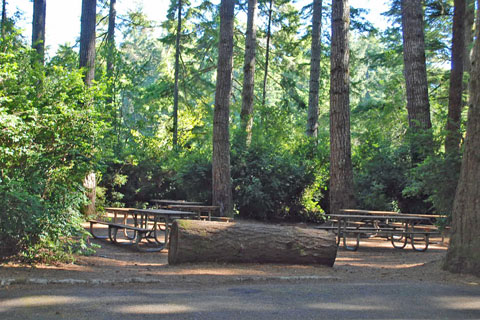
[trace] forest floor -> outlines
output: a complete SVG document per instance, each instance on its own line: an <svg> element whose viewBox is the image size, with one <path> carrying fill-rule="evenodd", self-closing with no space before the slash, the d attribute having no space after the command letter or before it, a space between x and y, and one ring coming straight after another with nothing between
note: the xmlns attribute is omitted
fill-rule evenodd
<svg viewBox="0 0 480 320"><path fill-rule="evenodd" d="M348 282L375 281L422 281L463 284L480 286L480 278L468 275L454 274L442 270L442 265L447 249L448 238L443 244L440 238L433 238L432 243L426 252L415 252L409 244L404 250L394 249L388 240L380 238L361 239L360 249L355 252L345 250L341 245L338 250L336 261L333 267L271 264L223 264L216 263L186 264L175 266L169 265L167 260L168 254L167 250L154 253L145 253L137 251L134 247L113 245L107 240L92 240L92 242L101 246L93 256L77 256L74 263L64 264L27 266L14 262L0 264L0 286L34 284L67 283L89 284L96 285L106 283L116 284L137 282L142 283L217 283L273 281L319 280ZM106 232L103 228L99 225L99 231Z"/></svg>

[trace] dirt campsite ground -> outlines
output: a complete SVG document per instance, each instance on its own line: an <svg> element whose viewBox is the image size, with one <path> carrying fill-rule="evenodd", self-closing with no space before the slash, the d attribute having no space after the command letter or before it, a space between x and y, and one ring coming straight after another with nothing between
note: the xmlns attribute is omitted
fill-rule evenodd
<svg viewBox="0 0 480 320"><path fill-rule="evenodd" d="M426 252L415 252L408 244L404 250L394 249L389 242L381 238L362 239L360 249L354 252L345 250L341 245L338 250L336 261L333 267L271 264L221 264L215 263L187 264L175 266L169 265L167 260L168 254L167 250L153 253L138 252L134 247L113 245L107 240L92 240L92 242L101 246L93 256L77 256L74 263L63 264L27 266L14 262L0 264L0 280L3 286L20 284L77 283L88 284L142 282L147 283L189 282L194 283L218 283L280 280L287 281L321 279L345 282L358 281L387 281L396 280L443 282L480 286L480 279L474 276L453 274L442 270L441 266L446 253L448 238L443 242L438 238L433 238L432 243ZM100 225L99 231L106 232Z"/></svg>

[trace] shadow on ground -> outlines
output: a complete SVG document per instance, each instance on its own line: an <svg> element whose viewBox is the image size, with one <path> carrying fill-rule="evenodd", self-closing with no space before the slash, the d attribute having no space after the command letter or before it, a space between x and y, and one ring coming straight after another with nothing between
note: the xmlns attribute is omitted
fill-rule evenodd
<svg viewBox="0 0 480 320"><path fill-rule="evenodd" d="M164 250L160 252L146 253L137 251L135 247L114 245L107 240L92 239L91 242L101 246L93 256L79 256L74 264L39 265L34 268L11 263L0 266L0 279L46 279L52 281L56 279L75 279L85 281L109 282L110 283L130 281L137 282L172 282L185 281L194 282L215 281L219 282L281 279L285 280L318 279L341 281L392 280L435 281L444 281L468 283L479 283L479 279L475 277L451 274L442 270L441 265L448 246L439 239L432 239L433 243L426 252L415 252L409 244L404 250L394 249L389 242L381 238L362 239L359 250L354 252L345 250L342 246L339 247L334 267L272 264L225 264L209 263L172 266L168 265L168 251ZM97 226L96 233L106 234L107 229L103 226Z"/></svg>

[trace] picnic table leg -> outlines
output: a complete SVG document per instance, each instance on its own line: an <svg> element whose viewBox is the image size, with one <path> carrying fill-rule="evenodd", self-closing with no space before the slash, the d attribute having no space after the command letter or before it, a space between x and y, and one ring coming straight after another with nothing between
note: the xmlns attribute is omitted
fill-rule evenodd
<svg viewBox="0 0 480 320"><path fill-rule="evenodd" d="M159 241L158 238L157 234L157 230L161 230L157 227L159 222L157 217L155 217L154 222L154 224L152 230L149 230L145 232L137 232L137 237L135 241L135 245L138 250L144 252L156 252L160 251L164 249L166 245L166 240L163 242ZM140 243L142 238L146 238L148 243L153 243L157 246L154 247L143 247L138 244ZM149 240L153 238L153 241Z"/></svg>
<svg viewBox="0 0 480 320"><path fill-rule="evenodd" d="M120 242L117 240L117 236L119 227L109 225L109 238L112 242L113 243L118 245L122 245L126 246L135 244L136 243L131 241L127 242ZM136 234L139 234L139 232L135 231ZM138 238L138 235L137 236Z"/></svg>
<svg viewBox="0 0 480 320"><path fill-rule="evenodd" d="M343 232L342 234L343 238L343 242L345 249L351 251L355 251L358 249L359 245L360 237L360 233L357 233L356 236L356 245L354 246L348 246L347 243L347 234L348 236L347 227L347 219L345 218L343 219L342 219L344 227L343 228Z"/></svg>
<svg viewBox="0 0 480 320"><path fill-rule="evenodd" d="M136 237L136 232L138 232L134 230L132 236L129 235L127 229L123 229L125 230L123 232L125 237L129 240L134 240ZM129 214L123 214L123 218L122 220L123 224L127 225L128 215Z"/></svg>
<svg viewBox="0 0 480 320"><path fill-rule="evenodd" d="M162 229L160 225L160 221L159 218L155 217L153 229L153 235L152 237L157 244L165 245L166 241L166 236L165 234L167 226L165 224L165 229L163 230ZM164 239L163 241L159 240L159 235L158 233L163 231Z"/></svg>
<svg viewBox="0 0 480 320"><path fill-rule="evenodd" d="M356 242L355 246L348 246L347 243L347 232L345 232L343 236L343 243L346 250L353 251L357 251L357 250L359 247L360 237L360 233L357 233L356 236Z"/></svg>
<svg viewBox="0 0 480 320"><path fill-rule="evenodd" d="M117 243L116 237L118 230L118 228L111 225L109 225L108 228L108 237L112 243Z"/></svg>
<svg viewBox="0 0 480 320"><path fill-rule="evenodd" d="M337 229L336 242L337 247L338 247L340 243L341 231L341 219L339 219L337 223L338 223Z"/></svg>
<svg viewBox="0 0 480 320"><path fill-rule="evenodd" d="M405 248L406 245L408 240L408 236L405 235L401 235L400 237L392 232L390 239L393 247L397 249L401 249ZM398 241L402 241L403 238L403 242L400 242L400 245L396 245ZM399 237L400 238L395 238L395 237Z"/></svg>
<svg viewBox="0 0 480 320"><path fill-rule="evenodd" d="M142 232L137 232L137 236L134 243L137 249L142 252L157 252L162 250L165 248L165 244L159 243L157 246L153 247L144 247L139 245L141 241L142 238L146 237L146 234Z"/></svg>
<svg viewBox="0 0 480 320"><path fill-rule="evenodd" d="M406 232L408 231L409 227L408 223L404 222L403 225L403 231L401 228L400 231L402 232L400 236L395 234L396 227L394 227L395 230L393 231L391 235L391 240L390 238L393 247L397 249L404 249L407 244L409 236ZM399 241L400 245L396 245ZM400 241L404 240L403 241L403 242Z"/></svg>
<svg viewBox="0 0 480 320"><path fill-rule="evenodd" d="M93 231L93 224L95 224L95 222L90 221L90 232L95 239L106 239L109 237L107 236L103 236L95 235Z"/></svg>
<svg viewBox="0 0 480 320"><path fill-rule="evenodd" d="M412 248L416 251L420 252L424 252L428 249L429 243L429 234L427 233L426 232L423 236L425 244L423 248L416 246L415 245L415 235L413 234L410 235L411 242Z"/></svg>

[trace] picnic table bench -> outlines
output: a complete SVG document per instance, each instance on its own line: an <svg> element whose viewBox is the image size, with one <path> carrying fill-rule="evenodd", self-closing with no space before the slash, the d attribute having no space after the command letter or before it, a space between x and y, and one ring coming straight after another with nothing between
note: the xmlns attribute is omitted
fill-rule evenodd
<svg viewBox="0 0 480 320"><path fill-rule="evenodd" d="M333 214L329 216L332 218L330 225L317 226L318 229L329 230L335 232L337 236L337 246L343 237L343 246L348 250L354 251L359 248L361 236L380 236L385 237L390 240L394 248L404 249L409 239L414 250L423 252L428 249L430 236L440 234L438 228L431 224L432 219L443 218L444 216L435 215L413 214L404 214L395 212L381 211L374 211L350 209L342 209L340 214ZM347 239L351 234L355 239L355 245L347 245Z"/></svg>
<svg viewBox="0 0 480 320"><path fill-rule="evenodd" d="M146 228L137 227L135 226L106 221L98 220L89 220L90 226L90 232L94 238L101 239L110 239L114 244L118 244L129 245L131 244L136 246L140 251L148 251L148 249L145 249L139 246L140 241L144 238L146 238L147 233L151 232L151 230ZM118 230L131 230L135 232L133 238L127 237L131 240L134 240L134 242L128 242L126 243L117 241L117 236ZM95 235L93 225L95 224L102 224L108 226L108 236Z"/></svg>
<svg viewBox="0 0 480 320"><path fill-rule="evenodd" d="M89 220L90 224L90 232L94 238L103 239L110 239L114 244L131 245L135 245L139 251L151 252L163 250L168 244L169 228L174 220L182 218L187 219L197 217L197 213L192 212L158 209L113 208L106 208L107 213L111 213L115 214L113 221L101 220ZM102 236L94 234L93 225L99 224L108 226L108 236ZM117 237L118 231L123 229L127 242L119 242ZM140 246L142 239L146 239L148 243L153 244L153 247ZM117 222L117 214L123 215L122 219L122 223ZM130 221L133 220L132 224L127 223L129 215L131 217ZM128 235L127 230L133 231L133 235Z"/></svg>

